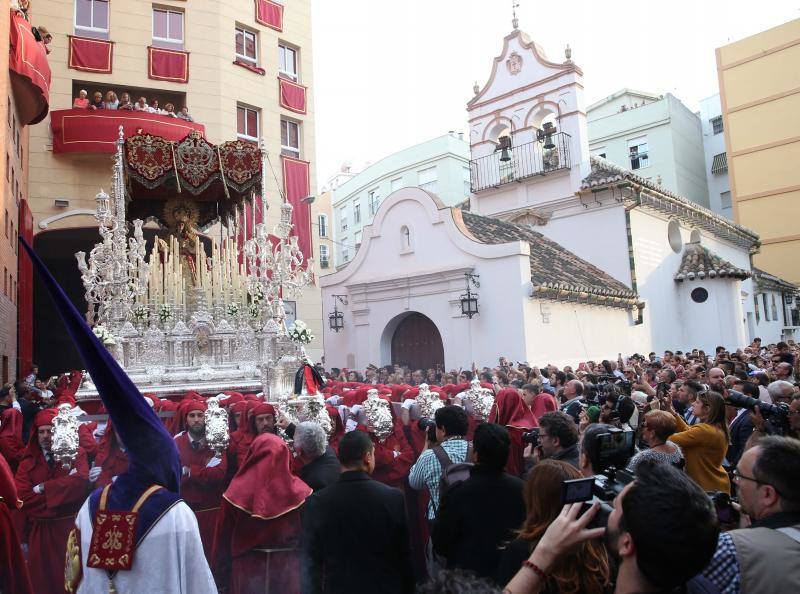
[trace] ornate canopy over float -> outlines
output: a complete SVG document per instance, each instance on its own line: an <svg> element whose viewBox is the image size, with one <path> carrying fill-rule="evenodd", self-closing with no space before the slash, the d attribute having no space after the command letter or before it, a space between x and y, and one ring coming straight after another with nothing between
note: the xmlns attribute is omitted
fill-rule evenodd
<svg viewBox="0 0 800 594"><path fill-rule="evenodd" d="M280 204L280 219L270 234L265 224L267 153L263 146L237 140L213 146L196 130L178 142L146 134L124 138L121 128L114 158L112 194L98 193L95 216L101 238L88 255L80 251L76 256L85 289L88 323L143 393L153 393L163 397L193 390L203 393L261 391L269 401L282 402L294 396L295 374L305 358L303 343L311 339L309 333L286 328L283 299L296 299L313 280L313 261L305 259L292 232L292 205L285 200ZM77 394L79 401L98 397L90 378L86 379ZM145 221L158 223L158 233L149 250L144 234ZM199 232L219 222L219 234L201 239Z"/></svg>

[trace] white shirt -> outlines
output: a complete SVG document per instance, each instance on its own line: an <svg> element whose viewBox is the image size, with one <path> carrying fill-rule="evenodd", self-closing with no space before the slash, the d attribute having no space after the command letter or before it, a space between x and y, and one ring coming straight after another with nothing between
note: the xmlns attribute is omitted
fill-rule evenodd
<svg viewBox="0 0 800 594"><path fill-rule="evenodd" d="M205 556L195 515L183 501L176 504L154 525L136 550L132 570L118 572L113 580L117 594L216 594L217 590ZM89 510L89 498L86 499L76 519L76 526L80 530L83 577L77 592L81 594L107 594L109 590L108 576L105 570L90 568L86 566L92 535L92 520Z"/></svg>

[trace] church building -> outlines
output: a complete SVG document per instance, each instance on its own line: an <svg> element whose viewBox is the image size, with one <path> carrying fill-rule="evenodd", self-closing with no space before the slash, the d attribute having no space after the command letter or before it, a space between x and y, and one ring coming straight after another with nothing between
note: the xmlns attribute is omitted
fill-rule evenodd
<svg viewBox="0 0 800 594"><path fill-rule="evenodd" d="M447 207L436 196L420 188L404 188L389 194L364 232L360 249L348 265L320 279L323 295L326 366L362 369L369 363L452 368L495 365L499 356L532 364L570 364L656 350L744 346L748 342L747 313L753 309L751 256L759 247L758 235L660 186L641 167L635 173L589 154L582 71L566 49L564 62L551 61L527 35L516 28L504 39L502 53L495 59L488 80L467 104L472 195L462 207Z"/></svg>

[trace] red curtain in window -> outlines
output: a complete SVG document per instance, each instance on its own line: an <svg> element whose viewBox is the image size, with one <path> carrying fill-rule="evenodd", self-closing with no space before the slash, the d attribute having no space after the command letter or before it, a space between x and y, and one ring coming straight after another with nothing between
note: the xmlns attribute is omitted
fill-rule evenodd
<svg viewBox="0 0 800 594"><path fill-rule="evenodd" d="M283 183L287 201L293 206L293 234L298 237L298 245L306 259L313 257L310 206L302 201L310 194L310 163L289 157L282 156Z"/></svg>
<svg viewBox="0 0 800 594"><path fill-rule="evenodd" d="M24 374L31 368L33 358L33 273L31 260L27 257L20 257L18 261L18 368ZM33 217L27 201L23 199L20 203L19 212L19 234L33 246ZM16 238L12 238L15 243Z"/></svg>
<svg viewBox="0 0 800 594"><path fill-rule="evenodd" d="M150 79L182 83L187 83L189 76L189 56L188 52L154 47L148 45L148 76Z"/></svg>
<svg viewBox="0 0 800 594"><path fill-rule="evenodd" d="M69 44L68 67L75 70L106 74L112 73L113 51L113 42L110 41L69 36Z"/></svg>
<svg viewBox="0 0 800 594"><path fill-rule="evenodd" d="M284 8L282 4L268 0L255 0L255 4L256 14L255 19L258 23L279 31L283 31L283 16Z"/></svg>
<svg viewBox="0 0 800 594"><path fill-rule="evenodd" d="M278 77L279 85L280 105L286 109L301 114L306 114L306 87L288 80Z"/></svg>

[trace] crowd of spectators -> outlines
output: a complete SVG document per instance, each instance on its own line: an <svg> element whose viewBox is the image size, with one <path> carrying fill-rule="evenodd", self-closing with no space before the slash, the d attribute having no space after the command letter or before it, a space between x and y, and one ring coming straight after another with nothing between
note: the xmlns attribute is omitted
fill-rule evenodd
<svg viewBox="0 0 800 594"><path fill-rule="evenodd" d="M696 592L799 591L800 575L800 398L797 345L791 342L762 346L758 340L745 349L654 353L567 366L533 365L500 357L497 366L449 371L372 365L363 371L316 368L326 379L321 389L331 427L327 434L314 422L295 423L286 412L255 395L219 394L230 415L231 435L229 449L221 458L203 443L204 397L192 392L176 403L148 395L154 409L173 412L167 422L185 459L183 497L196 513L210 565L221 586L239 583L237 592L261 592L267 586L286 592L551 592ZM59 402L73 405L80 372L42 384L35 368L25 379L0 391L0 451L17 473L22 494L47 486L25 478L23 429L37 443L37 414ZM94 462L81 488L114 480L111 459L124 464L124 447L95 427L96 444L84 431L81 446ZM282 571L253 569L263 549L282 551ZM621 435L633 446L608 463L606 445ZM567 487L588 478L592 493L576 501L566 497ZM270 516L275 497L281 501L281 516ZM257 498L253 490L266 479L269 485ZM248 570L262 576L242 585ZM347 565L360 558L361 570L354 573Z"/></svg>
<svg viewBox="0 0 800 594"><path fill-rule="evenodd" d="M81 89L73 104L73 109L83 109L91 111L106 110L138 111L181 119L190 122L194 121L190 114L187 106L182 106L177 112L175 105L168 101L162 108L159 103L159 98L152 97L148 105L147 97L141 96L134 102L128 92L124 92L119 96L112 90L107 91L105 95L100 91L94 91L90 99L87 90Z"/></svg>

